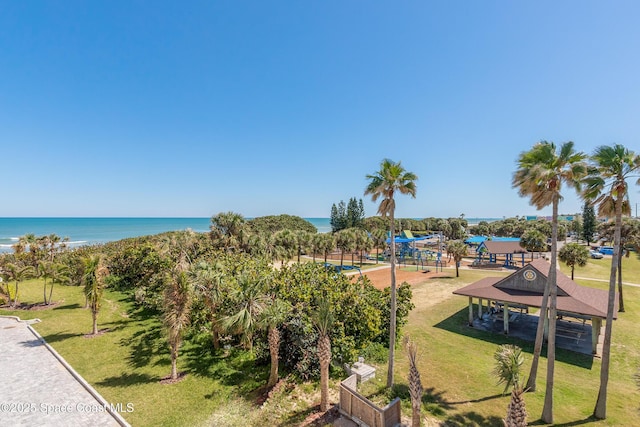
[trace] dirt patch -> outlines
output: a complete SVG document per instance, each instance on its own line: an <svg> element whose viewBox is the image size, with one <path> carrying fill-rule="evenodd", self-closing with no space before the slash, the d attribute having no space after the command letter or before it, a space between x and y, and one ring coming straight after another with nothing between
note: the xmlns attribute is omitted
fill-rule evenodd
<svg viewBox="0 0 640 427"><path fill-rule="evenodd" d="M309 415L300 425L300 427L320 427L334 424L341 416L336 405L325 412L319 412L319 405L313 409L316 411Z"/></svg>
<svg viewBox="0 0 640 427"><path fill-rule="evenodd" d="M261 406L267 401L275 395L281 393L285 392L289 392L295 388L295 384L289 381L288 378L283 378L278 381L274 387L268 388L265 386L259 389L257 392L256 405Z"/></svg>
<svg viewBox="0 0 640 427"><path fill-rule="evenodd" d="M85 338L94 338L105 334L105 333L110 331L110 328L104 328L106 329L102 329L98 330L97 334L86 334L82 336Z"/></svg>
<svg viewBox="0 0 640 427"><path fill-rule="evenodd" d="M159 382L164 385L173 384L177 383L181 381L186 377L187 373L185 372L179 372L177 377L176 379L172 379L170 375L162 378Z"/></svg>

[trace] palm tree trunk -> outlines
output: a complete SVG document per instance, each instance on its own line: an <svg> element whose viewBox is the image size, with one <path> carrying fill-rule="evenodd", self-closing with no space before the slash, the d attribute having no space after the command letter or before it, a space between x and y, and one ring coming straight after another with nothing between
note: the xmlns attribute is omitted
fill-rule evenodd
<svg viewBox="0 0 640 427"><path fill-rule="evenodd" d="M390 250L391 254L391 278L390 313L390 320L389 355L387 381L387 387L390 388L394 385L394 356L396 336L396 273L395 269L396 265L395 254L395 226L394 213L392 209L390 213L390 240L391 246Z"/></svg>
<svg viewBox="0 0 640 427"><path fill-rule="evenodd" d="M50 285L49 299L48 300L47 304L50 305L52 301L52 295L54 284L53 280Z"/></svg>
<svg viewBox="0 0 640 427"><path fill-rule="evenodd" d="M279 331L277 327L270 327L268 333L268 340L270 348L270 355L271 361L270 374L267 385L268 388L275 386L278 380L279 347L280 337Z"/></svg>
<svg viewBox="0 0 640 427"><path fill-rule="evenodd" d="M548 302L550 290L548 281L547 282L543 294L536 333L532 363L528 380L524 390L534 392L536 391L536 385L537 371L544 338L544 324L547 318L548 310Z"/></svg>
<svg viewBox="0 0 640 427"><path fill-rule="evenodd" d="M44 300L44 304L47 305L47 287L46 278L44 279L43 296Z"/></svg>
<svg viewBox="0 0 640 427"><path fill-rule="evenodd" d="M93 326L92 333L93 335L97 335L98 334L97 319L97 314L98 314L97 310L93 309L92 308L92 312Z"/></svg>
<svg viewBox="0 0 640 427"><path fill-rule="evenodd" d="M600 387L593 415L598 419L606 419L606 414L607 390L609 376L611 339L612 331L613 315L615 304L616 276L616 272L620 255L620 244L622 220L622 192L618 192L618 196L616 200L616 209L614 240L614 250L611 265L607 314L603 344L602 358L600 376Z"/></svg>
<svg viewBox="0 0 640 427"><path fill-rule="evenodd" d="M553 424L553 397L554 379L555 357L556 324L557 314L557 248L558 226L558 207L559 201L557 196L553 199L552 228L551 257L551 263L548 276L550 295L549 326L549 331L547 353L547 379L544 404L541 419L547 423Z"/></svg>
<svg viewBox="0 0 640 427"><path fill-rule="evenodd" d="M624 306L623 294L622 281L622 260L623 256L622 251L621 252L618 259L618 282L619 304L619 312L623 312L625 311Z"/></svg>
<svg viewBox="0 0 640 427"><path fill-rule="evenodd" d="M513 388L511 396L511 400L508 407L507 416L505 423L506 427L526 427L527 425L526 419L527 415L525 403L522 390L519 386Z"/></svg>
<svg viewBox="0 0 640 427"><path fill-rule="evenodd" d="M171 345L171 365L172 363L171 372L171 379L175 380L178 378L177 365L178 354L177 345L176 343L175 343Z"/></svg>
<svg viewBox="0 0 640 427"><path fill-rule="evenodd" d="M14 299L13 308L17 307L19 303L19 282L20 281L16 280L15 292Z"/></svg>
<svg viewBox="0 0 640 427"><path fill-rule="evenodd" d="M214 325L212 328L212 342L214 350L219 350L220 348L219 334L217 329Z"/></svg>
<svg viewBox="0 0 640 427"><path fill-rule="evenodd" d="M321 386L321 400L320 409L323 413L329 409L329 402L328 398L329 392L328 384L329 380L329 369L331 349L330 339L328 335L321 335L318 341L318 350L320 362Z"/></svg>

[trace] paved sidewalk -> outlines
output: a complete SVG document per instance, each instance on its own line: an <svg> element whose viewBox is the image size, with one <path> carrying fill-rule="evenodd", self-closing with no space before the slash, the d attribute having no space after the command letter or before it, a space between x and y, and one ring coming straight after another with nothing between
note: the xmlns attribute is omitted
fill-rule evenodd
<svg viewBox="0 0 640 427"><path fill-rule="evenodd" d="M127 425L123 419L118 420L104 407L110 405L76 373L76 379L62 358L58 359L54 350L49 348L44 341L27 323L11 317L0 317L0 426L57 426L112 426ZM123 409L126 410L126 402Z"/></svg>

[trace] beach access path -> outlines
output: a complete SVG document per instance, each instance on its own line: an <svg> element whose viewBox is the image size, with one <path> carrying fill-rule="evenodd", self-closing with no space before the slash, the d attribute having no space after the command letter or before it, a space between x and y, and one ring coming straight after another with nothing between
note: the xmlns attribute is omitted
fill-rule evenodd
<svg viewBox="0 0 640 427"><path fill-rule="evenodd" d="M117 412L112 412L111 406L65 362L63 358L54 351L30 325L31 321L23 321L11 316L0 316L0 374L0 427L33 426L98 426L129 426Z"/></svg>

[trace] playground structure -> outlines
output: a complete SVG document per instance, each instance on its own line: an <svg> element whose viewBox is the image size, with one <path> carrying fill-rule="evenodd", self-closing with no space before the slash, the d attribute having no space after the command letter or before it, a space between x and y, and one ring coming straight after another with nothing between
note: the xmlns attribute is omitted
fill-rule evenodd
<svg viewBox="0 0 640 427"><path fill-rule="evenodd" d="M441 270L449 263L443 259L444 245L443 238L440 234L436 234L414 237L410 231L406 230L399 236L395 237L394 241L396 248L396 260L398 264L406 267L415 265L417 270L425 270L429 271L429 267L435 267L436 271ZM376 262L390 262L390 246L391 240L388 236L386 243L387 243L387 249L379 253L365 253L360 251L344 252L337 251L327 254L326 259L331 260L340 260L347 256L351 255L351 266L342 265L342 267L333 264L325 265L326 268L332 268L337 270L335 271L356 269L354 255L358 258L362 267L363 259ZM421 242L422 246L418 247L417 242Z"/></svg>
<svg viewBox="0 0 640 427"><path fill-rule="evenodd" d="M415 265L417 270L421 269L429 271L429 267L435 267L436 272L446 266L447 262L442 259L443 246L442 241L442 236L437 234L418 237L414 237L411 232L405 230L400 237L394 239L396 246L396 257L399 264L406 266L411 265ZM418 248L416 242L434 238L438 239L436 246L436 250L425 248ZM390 243L390 239L387 239L387 243ZM385 252L388 258L389 253Z"/></svg>

